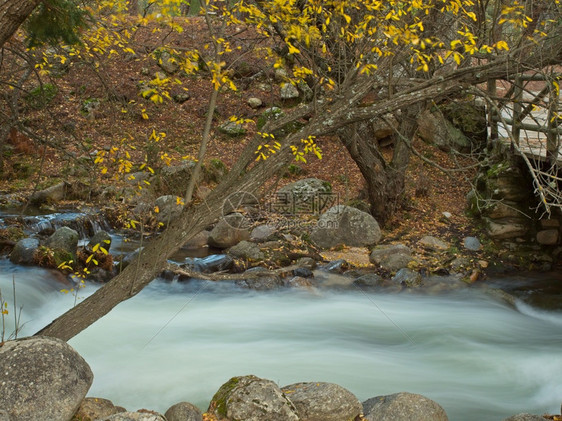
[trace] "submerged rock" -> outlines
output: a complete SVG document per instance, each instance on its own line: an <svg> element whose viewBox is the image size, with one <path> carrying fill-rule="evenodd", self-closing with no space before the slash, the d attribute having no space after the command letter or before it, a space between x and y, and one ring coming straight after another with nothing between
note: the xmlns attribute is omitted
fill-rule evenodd
<svg viewBox="0 0 562 421"><path fill-rule="evenodd" d="M18 241L15 245L10 255L10 261L15 264L33 264L35 252L39 246L39 241L34 238L25 238Z"/></svg>
<svg viewBox="0 0 562 421"><path fill-rule="evenodd" d="M422 279L421 275L417 272L406 268L402 268L404 269L400 269L392 279L393 282L402 285L409 287L417 287L422 285Z"/></svg>

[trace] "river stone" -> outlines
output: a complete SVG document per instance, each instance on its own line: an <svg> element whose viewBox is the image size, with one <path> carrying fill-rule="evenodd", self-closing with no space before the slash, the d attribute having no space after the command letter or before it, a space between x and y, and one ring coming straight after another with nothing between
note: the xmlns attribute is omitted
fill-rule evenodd
<svg viewBox="0 0 562 421"><path fill-rule="evenodd" d="M159 212L156 215L156 220L161 223L168 224L175 219L180 215L184 205L178 204L177 195L164 195L157 198L155 202L155 206L158 207Z"/></svg>
<svg viewBox="0 0 562 421"><path fill-rule="evenodd" d="M211 273L230 269L233 265L234 261L230 256L222 254L216 254L214 255L210 255L203 258L195 258L191 260L189 259L186 260L186 265L190 266L194 270L204 273Z"/></svg>
<svg viewBox="0 0 562 421"><path fill-rule="evenodd" d="M555 245L558 243L559 235L559 231L556 229L549 229L547 230L543 230L538 232L536 236L537 242L542 245Z"/></svg>
<svg viewBox="0 0 562 421"><path fill-rule="evenodd" d="M283 392L291 401L295 405L300 421L353 421L362 411L362 406L359 400L350 392L346 389L336 384L320 382L309 382L288 385L282 388Z"/></svg>
<svg viewBox="0 0 562 421"><path fill-rule="evenodd" d="M248 228L250 224L246 217L239 213L234 213L226 216L220 220L214 228L210 232L208 241L209 245L215 247L223 249L231 247L239 243L240 241L249 239L250 235Z"/></svg>
<svg viewBox="0 0 562 421"><path fill-rule="evenodd" d="M315 289L316 283L313 279L307 278L300 276L295 276L293 277L287 281L285 281L285 286L294 288L305 289L311 291Z"/></svg>
<svg viewBox="0 0 562 421"><path fill-rule="evenodd" d="M252 260L255 261L264 259L264 253L260 250L259 246L254 243L244 240L229 249L228 253L232 256L248 260Z"/></svg>
<svg viewBox="0 0 562 421"><path fill-rule="evenodd" d="M74 416L74 419L82 421L92 421L118 413L123 412L120 408L115 406L110 400L102 398L88 397L83 400Z"/></svg>
<svg viewBox="0 0 562 421"><path fill-rule="evenodd" d="M391 245L379 245L374 248L371 252L369 259L371 263L375 264L380 265L382 261L392 255L397 254L403 254L409 256L411 255L411 249L404 244L393 244Z"/></svg>
<svg viewBox="0 0 562 421"><path fill-rule="evenodd" d="M268 241L275 235L276 229L272 226L268 224L264 224L255 227L251 232L250 237L251 240L260 243Z"/></svg>
<svg viewBox="0 0 562 421"><path fill-rule="evenodd" d="M109 251L111 244L112 239L109 233L105 232L107 231L99 230L101 231L96 232L93 237L89 240L88 244L88 248L93 248L97 243L107 251Z"/></svg>
<svg viewBox="0 0 562 421"><path fill-rule="evenodd" d="M162 415L152 411L140 410L136 412L123 412L119 413L103 418L99 419L95 421L167 421Z"/></svg>
<svg viewBox="0 0 562 421"><path fill-rule="evenodd" d="M382 234L379 225L373 216L355 208L343 205L339 205L331 208L324 213L319 219L316 226L311 233L311 239L318 247L325 248L331 248L340 245L345 245L355 247L361 247L375 245L380 241Z"/></svg>
<svg viewBox="0 0 562 421"><path fill-rule="evenodd" d="M472 251L479 251L482 246L478 238L474 237L466 237L463 242L465 248Z"/></svg>
<svg viewBox="0 0 562 421"><path fill-rule="evenodd" d="M65 342L58 339L39 336L5 342L0 349L0 371L2 375L0 383L0 408L6 409L12 417L19 421L35 421L70 420L83 400L93 381L93 375L91 369L81 356Z"/></svg>
<svg viewBox="0 0 562 421"><path fill-rule="evenodd" d="M264 273L257 276L253 272L252 276L247 279L241 280L236 282L237 285L241 287L261 291L272 290L280 288L285 286L283 279L276 275L270 273L266 270Z"/></svg>
<svg viewBox="0 0 562 421"><path fill-rule="evenodd" d="M202 414L200 410L194 405L188 402L179 402L168 409L165 413L165 417L167 421L202 421Z"/></svg>
<svg viewBox="0 0 562 421"><path fill-rule="evenodd" d="M74 255L76 252L77 247L79 238L78 232L68 227L61 227L56 230L46 241L46 246L52 249L56 249L63 250Z"/></svg>
<svg viewBox="0 0 562 421"><path fill-rule="evenodd" d="M274 382L251 375L239 377L234 377L220 387L212 399L208 411L220 419L243 421L301 421L297 415L295 407Z"/></svg>
<svg viewBox="0 0 562 421"><path fill-rule="evenodd" d="M514 415L504 419L503 421L545 421L545 418L541 416L527 413L519 413L521 414Z"/></svg>
<svg viewBox="0 0 562 421"><path fill-rule="evenodd" d="M393 283L404 285L408 287L416 287L421 286L422 282L422 276L417 272L407 268L402 268L404 269L400 269L392 279Z"/></svg>
<svg viewBox="0 0 562 421"><path fill-rule="evenodd" d="M45 203L48 204L52 204L64 199L68 190L70 186L67 182L61 182L48 188L40 191L35 192L30 199L30 205L37 206Z"/></svg>
<svg viewBox="0 0 562 421"><path fill-rule="evenodd" d="M425 248L426 249L433 251L441 251L446 250L450 247L449 244L435 237L431 236L425 236L419 240L418 244Z"/></svg>
<svg viewBox="0 0 562 421"><path fill-rule="evenodd" d="M39 240L32 238L25 238L18 241L15 245L10 255L10 261L15 264L34 264L34 254L39 246Z"/></svg>
<svg viewBox="0 0 562 421"><path fill-rule="evenodd" d="M373 274L366 274L359 277L353 281L353 284L360 287L376 287L383 286L385 282L383 278L377 274L371 273Z"/></svg>
<svg viewBox="0 0 562 421"><path fill-rule="evenodd" d="M381 261L380 266L384 269L390 272L395 272L403 268L406 268L411 262L415 262L415 260L412 256L400 253L394 254L387 257Z"/></svg>
<svg viewBox="0 0 562 421"><path fill-rule="evenodd" d="M420 421L448 421L448 418L443 408L435 402L421 395L404 392L395 394L375 397L363 402L363 413L367 421L409 421L413 420Z"/></svg>

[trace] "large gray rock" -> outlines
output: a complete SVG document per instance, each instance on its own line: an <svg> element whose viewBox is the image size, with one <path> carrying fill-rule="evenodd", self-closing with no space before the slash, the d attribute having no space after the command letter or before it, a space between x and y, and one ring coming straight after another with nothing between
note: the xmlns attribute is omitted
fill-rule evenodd
<svg viewBox="0 0 562 421"><path fill-rule="evenodd" d="M350 392L346 389L336 384L320 382L307 382L294 384L283 387L282 390L295 406L299 417L300 421L353 421L362 411L362 406L359 400Z"/></svg>
<svg viewBox="0 0 562 421"><path fill-rule="evenodd" d="M342 205L338 205L331 208L320 217L316 226L312 232L311 237L312 241L318 246L322 248L330 248L339 245L345 245L355 247L371 246L376 244L381 240L382 234L379 225L373 216L367 213L352 207Z"/></svg>
<svg viewBox="0 0 562 421"><path fill-rule="evenodd" d="M448 421L448 418L443 408L435 402L421 395L404 392L395 394L375 397L363 402L363 412L367 421Z"/></svg>
<svg viewBox="0 0 562 421"><path fill-rule="evenodd" d="M39 241L34 238L25 238L18 241L14 247L10 255L10 261L15 264L34 264L34 256L35 252L39 246Z"/></svg>
<svg viewBox="0 0 562 421"><path fill-rule="evenodd" d="M301 421L297 415L295 407L274 382L251 375L232 378L219 389L213 397L207 412L212 413L220 419L243 421Z"/></svg>
<svg viewBox="0 0 562 421"><path fill-rule="evenodd" d="M6 342L0 349L0 407L7 411L17 421L39 421L70 420L83 400L93 381L93 375L91 369L81 356L65 342L57 339L44 337L32 337Z"/></svg>
<svg viewBox="0 0 562 421"><path fill-rule="evenodd" d="M78 232L68 227L61 227L56 230L46 241L46 246L52 249L62 250L73 255L76 253L79 237Z"/></svg>
<svg viewBox="0 0 562 421"><path fill-rule="evenodd" d="M315 178L306 178L286 185L279 189L272 205L274 211L287 214L304 213L308 213L313 214L321 211L327 206L331 204L330 200L334 198L331 195L331 187L328 182Z"/></svg>
<svg viewBox="0 0 562 421"><path fill-rule="evenodd" d="M52 204L64 199L70 186L67 182L61 182L48 188L40 191L35 192L30 199L30 204L36 206L46 203L47 204Z"/></svg>
<svg viewBox="0 0 562 421"><path fill-rule="evenodd" d="M275 235L276 231L275 227L271 225L267 224L263 224L255 227L251 232L250 237L251 240L259 243L263 242L268 241Z"/></svg>
<svg viewBox="0 0 562 421"><path fill-rule="evenodd" d="M123 412L112 415L107 417L101 418L95 421L167 421L162 415L152 411L139 410L135 412Z"/></svg>
<svg viewBox="0 0 562 421"><path fill-rule="evenodd" d="M514 415L504 419L504 421L545 421L545 418L541 416L527 413L519 413L521 414Z"/></svg>
<svg viewBox="0 0 562 421"><path fill-rule="evenodd" d="M157 221L164 224L168 224L180 215L183 208L183 204L178 204L177 196L173 195L165 195L157 198L155 202L155 206L157 206L159 211L156 216Z"/></svg>
<svg viewBox="0 0 562 421"><path fill-rule="evenodd" d="M300 95L299 91L296 86L288 82L281 85L280 94L281 99L287 100L291 99L295 99L299 97Z"/></svg>
<svg viewBox="0 0 562 421"><path fill-rule="evenodd" d="M407 267L409 263L415 260L411 255L411 251L405 244L396 244L392 245L383 245L375 247L372 251L369 257L370 262L378 265L391 272L395 272L400 269Z"/></svg>
<svg viewBox="0 0 562 421"><path fill-rule="evenodd" d="M418 120L419 136L427 142L433 144L443 151L447 152L452 149L460 151L468 151L471 147L471 141L439 112L433 113L428 110L421 114Z"/></svg>
<svg viewBox="0 0 562 421"><path fill-rule="evenodd" d="M74 419L82 421L90 421L116 414L120 412L124 412L122 408L116 406L108 399L92 397L88 397L83 400L74 416Z"/></svg>
<svg viewBox="0 0 562 421"><path fill-rule="evenodd" d="M165 413L165 417L167 421L202 421L202 414L200 410L194 405L188 402L179 402L168 409Z"/></svg>
<svg viewBox="0 0 562 421"><path fill-rule="evenodd" d="M226 248L234 246L243 240L248 240L250 236L249 227L249 222L241 213L234 213L226 216L218 222L216 226L210 231L208 242L210 246L220 248Z"/></svg>
<svg viewBox="0 0 562 421"><path fill-rule="evenodd" d="M254 261L263 260L264 258L264 253L262 252L257 244L244 240L229 249L228 252L231 256L237 257L243 259Z"/></svg>

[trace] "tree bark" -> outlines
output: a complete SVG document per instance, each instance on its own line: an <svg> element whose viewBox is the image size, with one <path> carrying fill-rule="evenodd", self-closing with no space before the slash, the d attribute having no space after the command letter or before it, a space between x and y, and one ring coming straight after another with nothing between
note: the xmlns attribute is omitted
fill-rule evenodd
<svg viewBox="0 0 562 421"><path fill-rule="evenodd" d="M4 44L15 32L24 21L41 1L42 0L0 0L0 49Z"/></svg>
<svg viewBox="0 0 562 421"><path fill-rule="evenodd" d="M393 156L391 162L386 162L380 149L374 133L373 125L370 121L355 123L345 127L340 132L340 139L356 163L364 178L367 186L367 194L372 215L383 225L389 219L399 206L404 190L405 172L409 162L410 152L407 142L411 141L417 129L416 116L423 106L420 104L409 108L403 112L395 139Z"/></svg>

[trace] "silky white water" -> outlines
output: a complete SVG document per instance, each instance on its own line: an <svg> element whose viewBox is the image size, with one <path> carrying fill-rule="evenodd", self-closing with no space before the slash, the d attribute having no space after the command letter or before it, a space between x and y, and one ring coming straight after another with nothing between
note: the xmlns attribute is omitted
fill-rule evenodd
<svg viewBox="0 0 562 421"><path fill-rule="evenodd" d="M541 310L524 304L515 309L475 289L467 289L453 294L430 296L408 294L380 295L362 292L322 291L317 294L293 290L271 293L241 291L229 284L195 283L168 283L156 280L136 297L121 304L105 317L70 341L92 367L95 377L89 396L105 397L131 410L146 408L163 412L174 403L187 399L205 410L214 392L232 376L252 374L273 380L281 386L300 381L323 381L337 383L347 388L362 400L379 395L405 391L426 395L443 406L452 420L499 420L519 412L558 413L562 396L562 312ZM59 293L48 272L35 268L17 268L4 261L0 263L0 289L11 304L12 273L15 277L18 302L23 305L24 334L31 334L73 305L74 296ZM79 298L92 293L93 287L79 291Z"/></svg>

